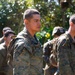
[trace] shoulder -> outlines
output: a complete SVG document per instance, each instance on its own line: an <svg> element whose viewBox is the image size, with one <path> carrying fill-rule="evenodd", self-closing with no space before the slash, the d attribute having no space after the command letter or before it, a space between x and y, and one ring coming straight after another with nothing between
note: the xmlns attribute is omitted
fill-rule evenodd
<svg viewBox="0 0 75 75"><path fill-rule="evenodd" d="M6 54L6 48L5 48L3 43L1 44L0 45L0 55L5 56Z"/></svg>
<svg viewBox="0 0 75 75"><path fill-rule="evenodd" d="M2 37L1 36L0 41L4 39L4 37Z"/></svg>
<svg viewBox="0 0 75 75"><path fill-rule="evenodd" d="M1 45L0 43L0 51L5 49L4 44L3 42Z"/></svg>
<svg viewBox="0 0 75 75"><path fill-rule="evenodd" d="M44 43L44 47L45 46L49 45L51 41L46 41L48 42Z"/></svg>
<svg viewBox="0 0 75 75"><path fill-rule="evenodd" d="M51 40L52 45L53 44L54 44L58 41L58 37Z"/></svg>
<svg viewBox="0 0 75 75"><path fill-rule="evenodd" d="M68 35L70 34L66 34L66 33L62 35L58 38L58 44L63 46L68 44L69 40L69 39Z"/></svg>
<svg viewBox="0 0 75 75"><path fill-rule="evenodd" d="M30 47L30 43L27 38L20 36L15 38L17 39L16 40L14 45L16 45L14 47L20 48L20 49L24 47L26 48Z"/></svg>
<svg viewBox="0 0 75 75"><path fill-rule="evenodd" d="M3 43L4 41L4 37L0 38L0 43Z"/></svg>
<svg viewBox="0 0 75 75"><path fill-rule="evenodd" d="M56 42L57 38L52 38L54 39L50 40L43 45L45 46L51 45Z"/></svg>
<svg viewBox="0 0 75 75"><path fill-rule="evenodd" d="M58 38L55 38L49 41L44 44L44 47L51 46L56 42L57 42Z"/></svg>
<svg viewBox="0 0 75 75"><path fill-rule="evenodd" d="M18 47L19 46L23 46L25 42L26 41L22 39L24 38L16 38L14 45Z"/></svg>
<svg viewBox="0 0 75 75"><path fill-rule="evenodd" d="M17 36L16 40L17 39L14 44L14 51L17 52L15 51L21 52L22 50L26 51L25 50L31 53L32 53L31 50L32 52L32 48L30 43L27 39L26 41L26 38L18 38Z"/></svg>
<svg viewBox="0 0 75 75"><path fill-rule="evenodd" d="M48 47L52 45L51 40L49 41L45 43L44 42L43 48L44 48Z"/></svg>

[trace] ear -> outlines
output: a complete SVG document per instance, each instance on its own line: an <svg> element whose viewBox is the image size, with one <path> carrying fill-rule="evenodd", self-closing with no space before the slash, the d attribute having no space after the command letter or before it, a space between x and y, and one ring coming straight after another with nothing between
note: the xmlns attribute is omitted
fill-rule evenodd
<svg viewBox="0 0 75 75"><path fill-rule="evenodd" d="M28 24L28 20L26 18L24 21L24 24Z"/></svg>
<svg viewBox="0 0 75 75"><path fill-rule="evenodd" d="M70 26L73 26L73 22L70 22Z"/></svg>

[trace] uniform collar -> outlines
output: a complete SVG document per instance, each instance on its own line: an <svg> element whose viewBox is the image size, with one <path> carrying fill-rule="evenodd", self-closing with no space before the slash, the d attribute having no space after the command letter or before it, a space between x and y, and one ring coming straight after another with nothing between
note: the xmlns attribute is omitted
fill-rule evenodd
<svg viewBox="0 0 75 75"><path fill-rule="evenodd" d="M70 38L70 42L75 43L75 41L74 41L69 33L66 33L68 37L69 40Z"/></svg>
<svg viewBox="0 0 75 75"><path fill-rule="evenodd" d="M19 35L25 37L23 38L28 37L31 41L32 43L37 44L38 42L37 37L36 39L36 35L33 36L33 38L25 26L23 30L20 35L19 33Z"/></svg>

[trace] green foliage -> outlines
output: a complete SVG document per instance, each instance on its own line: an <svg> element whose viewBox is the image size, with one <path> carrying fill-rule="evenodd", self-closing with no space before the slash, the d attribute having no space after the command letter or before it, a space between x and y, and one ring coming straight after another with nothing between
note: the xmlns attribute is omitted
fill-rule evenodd
<svg viewBox="0 0 75 75"><path fill-rule="evenodd" d="M69 25L69 23L68 23L70 15L74 14L75 12L74 8L75 10L74 6L75 8L75 2L74 4L75 0L73 3L72 1L72 5L71 3L68 8L64 8L62 9L60 5L57 5L54 1L50 2L38 1L40 2L35 3L35 8L36 8L40 11L41 17L42 18L41 21L42 25L41 32L37 34L37 36L41 42L43 44L50 39L54 38L52 36L48 37L50 38L45 37L46 33L50 33L51 36L52 33L52 31L55 26L61 26L65 28L66 29L68 29Z"/></svg>
<svg viewBox="0 0 75 75"><path fill-rule="evenodd" d="M16 0L12 2L11 0L10 2L6 0L1 0L0 3L0 23L1 29L0 29L2 32L2 28L6 26L8 26L12 28L14 31L15 29L16 34L22 29L23 25L23 18L22 20L23 13L25 10L26 9L27 9L26 1L25 0L21 1L23 0Z"/></svg>
<svg viewBox="0 0 75 75"><path fill-rule="evenodd" d="M53 28L55 27L53 26L62 26L62 24L61 11L59 5L57 5L54 1L52 2L46 2L42 1L44 2L39 1L36 5L35 3L35 8L37 8L40 12L42 20L41 18L41 20L42 26L41 31L38 36L38 33L37 36L38 38L40 36L39 40L40 40L42 44L49 40L50 39L52 39L52 36L51 36ZM48 33L50 34L50 37L48 38L44 36ZM44 34L42 33L45 32ZM60 20L60 18L61 18L61 19ZM41 36L41 34L42 34L42 35Z"/></svg>
<svg viewBox="0 0 75 75"><path fill-rule="evenodd" d="M53 28L56 26L62 26L67 29L68 29L69 25L68 21L70 16L70 15L75 13L75 0L73 0L70 4L69 2L69 7L67 8L61 8L61 7L58 3L58 6L54 1L54 0L49 1L51 2L46 2L49 0L33 0L33 1L29 0L32 2L34 1L35 2L31 4L26 3L29 1L25 0L9 0L11 1L5 0L0 0L0 32L1 32L3 27L8 26L12 28L14 31L15 29L16 34L21 31L21 30L23 27L23 21L22 16L23 18L23 13L25 10L26 9L29 7L38 9L40 11L41 17L41 25L42 23L41 31L36 34L41 43L43 44L47 41L53 38L51 35L52 33ZM1 37L1 33L0 35Z"/></svg>

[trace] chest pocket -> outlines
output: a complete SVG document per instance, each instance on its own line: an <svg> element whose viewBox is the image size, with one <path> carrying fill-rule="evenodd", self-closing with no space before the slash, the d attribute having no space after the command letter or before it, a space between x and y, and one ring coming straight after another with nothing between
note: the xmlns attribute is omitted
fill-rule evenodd
<svg viewBox="0 0 75 75"><path fill-rule="evenodd" d="M42 56L42 48L40 44L40 43L36 44L32 44L31 48L32 46L32 51L33 55L37 56L39 56L37 57Z"/></svg>

